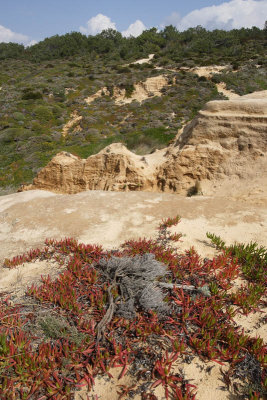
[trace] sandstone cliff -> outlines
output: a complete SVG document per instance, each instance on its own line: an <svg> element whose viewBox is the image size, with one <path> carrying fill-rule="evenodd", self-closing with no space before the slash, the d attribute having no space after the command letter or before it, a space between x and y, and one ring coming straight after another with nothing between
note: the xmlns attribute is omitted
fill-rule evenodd
<svg viewBox="0 0 267 400"><path fill-rule="evenodd" d="M42 169L34 180L32 185L26 186L21 190L38 189L43 189L61 193L77 193L85 190L142 191L159 191L183 193L197 180L211 179L221 179L227 176L244 176L249 170L256 173L255 166L258 160L262 160L262 165L266 164L265 160L267 149L267 90L231 100L209 102L191 123L185 127L182 133L177 135L176 140L167 148L145 156L139 156L131 152L124 146L118 143L110 145L95 155L91 156L85 160L65 152L58 153L46 167Z"/></svg>

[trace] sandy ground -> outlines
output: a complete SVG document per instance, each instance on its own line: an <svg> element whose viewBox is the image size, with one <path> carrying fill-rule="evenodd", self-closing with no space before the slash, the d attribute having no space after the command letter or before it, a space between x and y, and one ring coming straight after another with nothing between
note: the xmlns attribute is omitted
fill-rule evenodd
<svg viewBox="0 0 267 400"><path fill-rule="evenodd" d="M133 64L142 64L150 62L154 57L154 54L149 54L148 58L140 59L132 63Z"/></svg>
<svg viewBox="0 0 267 400"><path fill-rule="evenodd" d="M228 180L215 183L207 181L202 182L203 196L187 197L174 194L139 192L123 192L89 191L71 195L63 195L37 190L12 194L0 197L0 291L9 291L22 294L28 284L39 280L41 275L54 273L55 266L42 264L27 266L22 266L14 270L9 270L2 267L4 259L20 254L33 248L42 247L46 238L52 238L59 239L72 236L81 242L99 244L108 249L117 248L126 240L144 237L154 237L158 234L156 229L163 218L180 215L182 219L179 225L170 229L183 234L181 241L177 244L178 250L182 251L193 246L204 257L214 257L215 251L206 238L206 232L211 232L222 237L229 244L238 241L246 242L255 241L262 245L267 245L267 178L260 177L253 180Z"/></svg>
<svg viewBox="0 0 267 400"><path fill-rule="evenodd" d="M223 81L222 83L216 84L218 92L219 92L226 96L230 100L235 99L241 97L233 91L226 89L226 85Z"/></svg>
<svg viewBox="0 0 267 400"><path fill-rule="evenodd" d="M71 119L63 126L62 131L62 137L66 137L71 129L74 128L74 132L80 132L82 129L80 125L81 120L82 122L83 117L78 115L78 112L75 110L71 115Z"/></svg>
<svg viewBox="0 0 267 400"><path fill-rule="evenodd" d="M212 256L210 247L206 245L206 232L210 231L220 235L228 242L239 241L256 241L260 244L266 245L267 231L266 221L267 213L267 180L260 177L252 182L236 180L218 183L202 182L204 196L185 197L174 194L139 192L121 192L89 191L71 195L58 195L44 191L28 191L0 197L0 260L13 256L37 246L41 246L47 237L59 238L66 237L73 237L84 243L98 243L107 248L117 247L127 239L155 235L155 229L162 219L179 214L183 219L176 229L185 235L180 245L182 249L193 245L203 256Z"/></svg>

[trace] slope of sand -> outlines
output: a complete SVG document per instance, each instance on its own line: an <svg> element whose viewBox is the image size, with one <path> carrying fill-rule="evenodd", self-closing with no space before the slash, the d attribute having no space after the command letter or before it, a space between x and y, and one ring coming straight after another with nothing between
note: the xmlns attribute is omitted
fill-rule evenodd
<svg viewBox="0 0 267 400"><path fill-rule="evenodd" d="M80 125L81 121L82 121L83 117L79 115L77 111L74 111L71 115L71 117L69 121L63 126L62 131L62 136L65 137L66 137L71 129L73 129L75 133L76 132L80 132L82 129Z"/></svg>
<svg viewBox="0 0 267 400"><path fill-rule="evenodd" d="M120 105L132 103L134 101L141 102L149 98L162 95L161 89L168 86L168 79L163 75L148 78L144 81L139 82L134 85L134 89L131 95L128 98L126 92L125 88L115 87L113 89L113 93L112 97L116 104ZM103 87L94 94L86 98L85 99L85 103L90 104L95 100L105 95L107 96L111 96L111 94L107 87Z"/></svg>
<svg viewBox="0 0 267 400"><path fill-rule="evenodd" d="M220 83L216 84L218 92L222 93L224 95L230 99L230 100L233 99L241 97L233 91L231 90L226 89L226 84L222 82L223 83Z"/></svg>
<svg viewBox="0 0 267 400"><path fill-rule="evenodd" d="M200 76L203 76L209 79L210 78L215 74L220 73L230 67L226 65L222 66L214 65L210 65L212 66L206 66L196 67L189 69L189 71L196 74Z"/></svg>
<svg viewBox="0 0 267 400"><path fill-rule="evenodd" d="M71 195L62 195L44 191L33 190L0 197L0 261L26 251L33 247L42 246L45 238L56 238L73 237L84 243L96 243L110 249L119 247L125 240L147 236L155 236L155 229L163 218L172 217L178 214L183 218L176 229L184 235L178 247L182 250L194 246L203 257L214 255L214 249L207 245L206 232L209 231L221 236L229 244L235 241L256 241L260 244L267 245L267 177L260 176L257 178L244 180L234 179L215 182L205 181L202 184L204 196L187 197L166 193L87 191ZM0 272L6 274L7 270Z"/></svg>
<svg viewBox="0 0 267 400"><path fill-rule="evenodd" d="M132 63L133 64L142 64L150 62L154 57L154 54L149 54L148 58L140 59Z"/></svg>

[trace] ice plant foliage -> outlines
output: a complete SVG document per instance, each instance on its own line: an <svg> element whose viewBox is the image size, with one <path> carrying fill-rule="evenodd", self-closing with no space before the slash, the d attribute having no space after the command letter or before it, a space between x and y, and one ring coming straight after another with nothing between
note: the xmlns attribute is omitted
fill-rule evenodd
<svg viewBox="0 0 267 400"><path fill-rule="evenodd" d="M79 244L76 240L67 238L61 241L47 240L44 249L36 249L4 262L4 267L13 268L25 262L46 259L65 267L54 281L48 276L42 279L41 286L31 285L21 305L13 305L9 297L2 294L0 298L0 398L10 400L52 399L57 400L73 399L75 391L84 384L90 390L93 386L97 375L111 376L111 368L120 368L120 380L127 374L132 376L132 386L118 385L118 398L122 399L140 393L143 400L157 400L155 389L162 385L166 399L191 400L196 398L197 388L189 384L175 366L194 354L205 360L213 360L220 364L229 363L229 371L221 374L228 387L235 376L242 376L242 380L247 382L249 388L245 394L247 398L260 399L266 394L266 375L264 371L266 360L266 348L261 338L246 335L232 320L236 313L249 313L260 309L264 302L264 287L266 276L266 250L253 246L237 245L227 248L221 239L209 234L214 244L221 248L221 253L212 259L202 259L192 247L181 255L171 245L172 241L179 240L180 235L168 233L169 227L178 223L179 217L163 220L159 227L159 235L156 240L148 239L130 240L123 244L121 251L105 251L99 246ZM237 276L247 280L247 285L235 291L228 292ZM149 300L149 291L160 296L160 308L155 297ZM253 367L253 375L247 371L248 361Z"/></svg>

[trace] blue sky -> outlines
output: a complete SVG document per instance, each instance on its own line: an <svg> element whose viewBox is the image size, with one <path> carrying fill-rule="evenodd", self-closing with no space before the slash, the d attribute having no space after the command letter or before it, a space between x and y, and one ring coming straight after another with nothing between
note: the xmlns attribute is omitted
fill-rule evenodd
<svg viewBox="0 0 267 400"><path fill-rule="evenodd" d="M0 0L0 41L13 41L28 44L32 41L38 41L56 34L62 34L72 31L80 31L86 34L95 34L108 27L115 28L126 36L132 35L137 36L145 29L155 26L161 28L171 23L181 30L186 29L191 26L201 25L209 29L220 28L225 29L238 28L242 26L249 27L254 25L262 28L267 17L267 0L190 0L184 1L174 0L71 0Z"/></svg>

